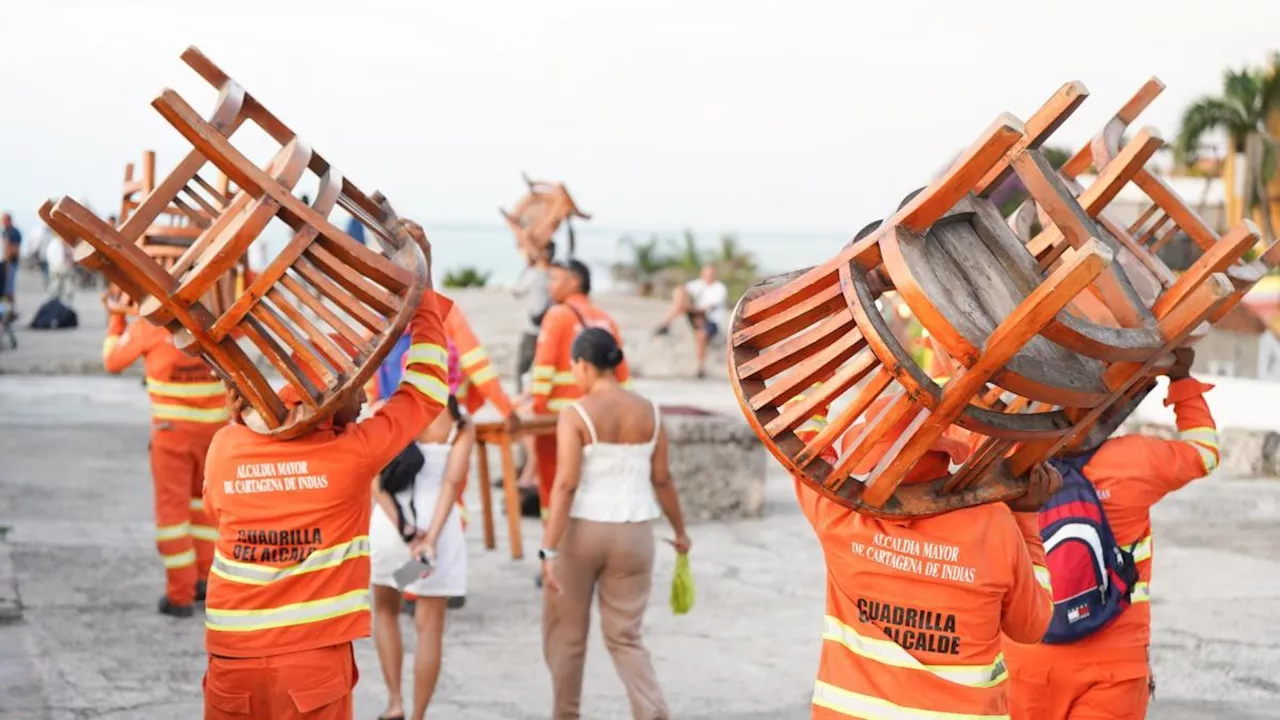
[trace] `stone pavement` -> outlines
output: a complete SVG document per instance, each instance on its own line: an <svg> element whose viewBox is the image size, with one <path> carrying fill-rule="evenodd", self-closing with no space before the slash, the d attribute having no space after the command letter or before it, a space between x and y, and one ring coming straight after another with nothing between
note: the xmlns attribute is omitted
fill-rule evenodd
<svg viewBox="0 0 1280 720"><path fill-rule="evenodd" d="M11 528L0 549L12 559L24 612L22 621L0 626L0 720L170 720L200 717L200 680L204 663L201 622L166 619L153 610L162 586L162 572L154 552L147 461L146 398L135 379L1 377L0 390L0 525ZM673 557L661 550L646 637L676 718L779 720L804 718L818 657L824 586L821 554L791 498L786 479L771 474L764 520L698 524L691 529L698 600L692 614L673 618L666 603ZM1280 482L1215 479L1193 485L1157 508L1153 658L1161 690L1151 717L1178 720L1280 718ZM539 646L539 596L532 586L535 561L510 561L501 535L498 552L483 551L478 527L472 526L468 606L449 615L443 673L431 716L467 720L513 720L547 717L550 692ZM584 717L626 718L623 693L597 632L589 648ZM357 689L357 716L371 719L382 709L382 682L370 640L356 647L362 678ZM646 384L661 401L701 402L728 390L709 383ZM536 547L537 525L525 521L526 547Z"/></svg>

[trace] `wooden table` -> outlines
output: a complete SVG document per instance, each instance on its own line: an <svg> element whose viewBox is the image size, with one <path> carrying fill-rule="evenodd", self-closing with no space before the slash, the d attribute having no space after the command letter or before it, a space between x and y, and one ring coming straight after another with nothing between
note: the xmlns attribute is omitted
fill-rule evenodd
<svg viewBox="0 0 1280 720"><path fill-rule="evenodd" d="M499 446L502 466L502 484L512 559L522 559L521 506L512 444L524 435L541 435L554 434L557 423L557 415L544 415L531 418L522 419L520 427L514 432L508 431L505 422L476 423L476 448L484 531L485 548L491 550L496 548L496 542L492 503L492 493L487 450L487 446L492 443ZM527 462L536 462L536 458L530 457Z"/></svg>

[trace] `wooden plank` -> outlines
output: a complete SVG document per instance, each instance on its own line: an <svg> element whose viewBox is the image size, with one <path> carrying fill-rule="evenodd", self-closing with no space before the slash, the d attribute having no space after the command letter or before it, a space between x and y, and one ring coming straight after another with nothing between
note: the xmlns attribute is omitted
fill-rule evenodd
<svg viewBox="0 0 1280 720"><path fill-rule="evenodd" d="M201 175L197 173L192 179L202 188L219 207L219 210L225 208L230 201L230 197L225 195L215 188L206 180ZM210 213L215 215L218 213Z"/></svg>
<svg viewBox="0 0 1280 720"><path fill-rule="evenodd" d="M1000 186L1011 173L1011 160L1024 150L1039 148L1075 111L1089 95L1087 88L1080 81L1071 81L1063 85L1034 113L1025 121L1025 133L1010 150L1003 159L984 176L973 188L973 192L981 196L986 196Z"/></svg>
<svg viewBox="0 0 1280 720"><path fill-rule="evenodd" d="M858 333L851 314L847 312L830 315L804 331L777 344L760 353L757 357L738 366L738 374L741 379L767 379L795 366L829 346L839 337L846 333Z"/></svg>
<svg viewBox="0 0 1280 720"><path fill-rule="evenodd" d="M908 203L896 217L902 218L897 223L917 233L922 233L948 211L980 181L1025 134L1023 123L1006 112L1000 116L980 137L938 180L931 184Z"/></svg>
<svg viewBox="0 0 1280 720"><path fill-rule="evenodd" d="M757 411L768 405L781 406L809 387L823 379L865 346L865 341L860 334L848 333L841 337L835 342L788 373L779 377L761 391L750 398L751 407Z"/></svg>
<svg viewBox="0 0 1280 720"><path fill-rule="evenodd" d="M302 402L313 409L317 409L321 406L318 400L320 392L292 359L289 354L266 330L254 315L250 315L244 319L240 329L246 338L259 348L265 357L280 373L284 378L300 394Z"/></svg>
<svg viewBox="0 0 1280 720"><path fill-rule="evenodd" d="M1128 229L1130 234L1137 233L1139 229L1143 227L1159 209L1159 206L1151 202L1135 222L1130 225Z"/></svg>
<svg viewBox="0 0 1280 720"><path fill-rule="evenodd" d="M370 331L376 334L385 331L385 320L360 302L331 280L310 262L304 255L294 263L293 268L318 291L343 311Z"/></svg>
<svg viewBox="0 0 1280 720"><path fill-rule="evenodd" d="M475 446L478 481L478 488L481 504L484 535L484 547L488 550L493 550L496 546L495 531L492 502L492 492L487 449L487 443L477 440Z"/></svg>
<svg viewBox="0 0 1280 720"><path fill-rule="evenodd" d="M314 243L306 247L304 254L319 269L358 299L384 316L391 316L401 304L396 296L359 275L352 272L349 267L337 259L324 247Z"/></svg>
<svg viewBox="0 0 1280 720"><path fill-rule="evenodd" d="M1175 223L1204 251L1208 251L1218 240L1218 236L1195 212L1190 209L1162 179L1148 172L1144 169L1136 174L1133 180L1147 195L1155 203L1167 214L1172 217Z"/></svg>
<svg viewBox="0 0 1280 720"><path fill-rule="evenodd" d="M845 451L828 476L825 486L832 491L838 491L852 475L854 469L868 454L874 447L887 437L890 431L911 411L919 412L921 408L913 404L912 397L899 390L877 415L867 421L851 446Z"/></svg>
<svg viewBox="0 0 1280 720"><path fill-rule="evenodd" d="M752 325L747 326L733 334L732 341L735 348L744 346L758 349L765 348L800 331L833 312L837 312L844 306L842 294L838 283L833 283L802 302Z"/></svg>
<svg viewBox="0 0 1280 720"><path fill-rule="evenodd" d="M172 297L174 303L189 305L197 301L220 277L229 272L239 263L254 240L258 238L279 210L278 204L268 197L263 197L253 203L247 211L238 215L218 238L214 240L189 272L181 280Z"/></svg>
<svg viewBox="0 0 1280 720"><path fill-rule="evenodd" d="M503 488L508 526L510 550L512 559L522 559L523 551L522 530L520 524L521 513L516 471L511 448L511 440L508 436L500 445L500 453L503 477Z"/></svg>
<svg viewBox="0 0 1280 720"><path fill-rule="evenodd" d="M356 362L363 364L370 354L371 350L363 336L341 319L327 306L310 292L297 280L292 275L286 274L281 276L279 282L292 293L294 297L310 309L335 332L357 349Z"/></svg>
<svg viewBox="0 0 1280 720"><path fill-rule="evenodd" d="M866 353L862 363L853 364L842 370L849 376L875 367L875 371L859 390L850 402L838 410L835 416L829 419L828 425L809 441L795 457L796 464L802 468L807 467L838 440L856 421L866 410L876 398L880 396L893 380L893 375L883 366L877 364L874 354ZM839 482L838 478L832 482Z"/></svg>
<svg viewBox="0 0 1280 720"><path fill-rule="evenodd" d="M277 309L285 315L306 337L310 342L332 366L344 374L353 373L356 368L351 357L326 334L318 328L278 289L273 288L267 293L267 297Z"/></svg>
<svg viewBox="0 0 1280 720"><path fill-rule="evenodd" d="M1261 232L1253 222L1246 219L1234 227L1215 245L1199 257L1157 301L1152 311L1158 316L1167 315L1173 305L1183 302L1196 287L1208 281L1211 276L1225 271L1242 257L1246 252L1257 244Z"/></svg>
<svg viewBox="0 0 1280 720"><path fill-rule="evenodd" d="M322 242L343 255L343 260L362 276L370 278L384 287L409 287L412 283L412 274L396 265L380 254L359 244L318 213L285 190L232 146L227 139L208 124L176 93L166 89L152 103L153 107L191 143L243 189L253 194L264 194L279 203L281 217L297 231L304 224L310 224L319 230Z"/></svg>
<svg viewBox="0 0 1280 720"><path fill-rule="evenodd" d="M1169 214L1163 214L1160 219L1148 228L1137 238L1137 242L1141 245L1146 246L1158 231L1167 223L1171 220ZM1157 252L1152 247L1151 252Z"/></svg>
<svg viewBox="0 0 1280 720"><path fill-rule="evenodd" d="M283 342L290 353L290 359L308 365L319 380L320 388L317 395L323 394L329 389L338 387L338 372L316 350L299 336L295 330L269 303L260 302L251 309L251 316Z"/></svg>
<svg viewBox="0 0 1280 720"><path fill-rule="evenodd" d="M860 381L874 368L880 364L872 351L864 351L850 363L841 367L832 377L822 382L820 386L806 393L804 399L782 409L777 418L766 424L764 429L772 437L776 437L784 432L793 430L814 415L820 408L829 404Z"/></svg>

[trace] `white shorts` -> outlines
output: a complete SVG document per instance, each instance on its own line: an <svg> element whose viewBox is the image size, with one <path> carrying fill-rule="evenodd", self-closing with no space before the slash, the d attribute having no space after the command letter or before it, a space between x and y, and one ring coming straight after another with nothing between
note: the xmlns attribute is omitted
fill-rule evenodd
<svg viewBox="0 0 1280 720"><path fill-rule="evenodd" d="M394 580L394 572L411 560L408 547L395 526L395 522L387 517L380 505L375 504L372 514L370 532L372 584L382 586L393 587L417 596L428 597L460 597L466 595L467 561L465 540L458 508L453 508L437 541L435 567L428 577L413 582L401 589ZM416 511L428 523L434 512L434 507L423 507L415 500Z"/></svg>

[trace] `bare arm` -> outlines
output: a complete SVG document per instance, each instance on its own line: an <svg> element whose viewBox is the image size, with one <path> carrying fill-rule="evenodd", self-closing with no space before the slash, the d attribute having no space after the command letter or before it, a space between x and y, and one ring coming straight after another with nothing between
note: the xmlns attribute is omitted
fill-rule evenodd
<svg viewBox="0 0 1280 720"><path fill-rule="evenodd" d="M557 441L557 469L551 494L549 514L542 544L544 549L556 549L567 526L574 496L579 485L583 443L582 433L585 429L577 412L565 411L559 414L556 433Z"/></svg>
<svg viewBox="0 0 1280 720"><path fill-rule="evenodd" d="M668 455L668 439L665 427L661 426L651 463L651 478L657 500L664 514L674 530L676 537L673 543L679 553L687 553L691 544L687 535L678 493L670 474Z"/></svg>

